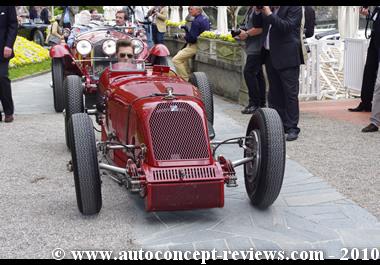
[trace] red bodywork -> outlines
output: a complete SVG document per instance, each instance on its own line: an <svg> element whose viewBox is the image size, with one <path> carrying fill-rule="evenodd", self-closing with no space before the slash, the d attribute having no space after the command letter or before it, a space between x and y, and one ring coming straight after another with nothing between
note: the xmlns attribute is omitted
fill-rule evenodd
<svg viewBox="0 0 380 265"><path fill-rule="evenodd" d="M134 153L123 150L110 150L109 155L115 165L126 168L130 174L134 174L143 184L142 194L145 199L146 211L171 210L183 210L220 207L224 207L224 185L226 178L224 171L220 163L214 160L210 146L205 109L200 93L194 86L169 71L168 67L156 66L143 72L113 72L106 69L100 77L99 90L100 94L105 97L106 113L101 117L102 135L102 140L106 140L106 135L114 135L114 139L122 144L139 146L146 145L147 152L142 160L137 159L142 150L136 149ZM172 87L175 98L171 99L164 98L168 87Z"/></svg>
<svg viewBox="0 0 380 265"><path fill-rule="evenodd" d="M64 61L65 75L73 74L85 77L85 87L87 93L95 93L97 89L98 79L98 73L92 68L96 62L91 60L89 61L75 62L75 60L91 59L93 57L106 56L104 55L95 54L94 48L90 54L84 57L77 52L75 45L71 48L66 44L60 44L52 47L50 51L50 58L63 58ZM130 39L134 38L142 40L144 47L143 51L139 54L137 59L147 59L149 54L146 42L138 37L135 37L129 34L124 33L111 28L112 29L97 29L81 33L76 39L76 41L83 40L89 40L93 47L99 45L98 49L101 49L101 44L108 39L112 39L116 40L121 39Z"/></svg>

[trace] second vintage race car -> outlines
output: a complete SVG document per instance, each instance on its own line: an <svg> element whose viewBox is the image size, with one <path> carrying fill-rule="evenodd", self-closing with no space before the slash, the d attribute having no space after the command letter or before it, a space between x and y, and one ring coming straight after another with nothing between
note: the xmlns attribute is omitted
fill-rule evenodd
<svg viewBox="0 0 380 265"><path fill-rule="evenodd" d="M253 115L247 127L246 135L215 142L213 126L214 115L212 90L206 75L201 72L193 73L188 83L176 75L168 66L156 65L145 65L143 60L136 60L134 64L115 63L106 68L100 77L96 109L73 114L68 123L69 144L71 149L71 160L68 165L69 170L73 171L77 202L79 210L84 215L98 214L102 206L101 171L132 192L140 195L145 201L145 211L166 211L224 207L224 186L237 187L236 167L244 165L244 177L246 190L252 204L260 208L267 208L276 200L282 187L285 165L285 143L283 125L277 112L269 108L258 109ZM244 150L244 158L232 162L222 155L217 155L218 148L225 144L234 144ZM93 122L89 115L94 115L101 132L100 140L96 141Z"/></svg>
<svg viewBox="0 0 380 265"><path fill-rule="evenodd" d="M116 43L118 39L130 39L134 46L134 52L136 59L140 59L152 63L165 63L166 58L169 54L168 48L161 44L156 45L148 51L145 33L142 27L135 26L131 27L95 26L89 30L78 34L71 49L66 43L53 46L50 51L50 55L52 59L52 78L54 102L54 107L57 112L61 112L65 109L65 124L66 140L68 147L67 128L67 124L69 119L73 113L82 112L84 107L89 109L94 108L100 73L115 59ZM74 88L79 85L83 87L79 92Z"/></svg>

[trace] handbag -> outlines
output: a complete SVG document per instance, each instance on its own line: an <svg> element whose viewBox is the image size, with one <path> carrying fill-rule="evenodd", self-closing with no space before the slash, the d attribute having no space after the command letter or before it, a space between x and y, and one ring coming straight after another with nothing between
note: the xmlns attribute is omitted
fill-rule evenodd
<svg viewBox="0 0 380 265"><path fill-rule="evenodd" d="M55 45L60 43L60 38L54 35L51 35L50 33L48 40L48 44L51 45Z"/></svg>
<svg viewBox="0 0 380 265"><path fill-rule="evenodd" d="M52 34L53 25L51 25L50 32L48 39L47 38L47 43L52 46L60 43L60 39L61 41L60 37L58 37Z"/></svg>

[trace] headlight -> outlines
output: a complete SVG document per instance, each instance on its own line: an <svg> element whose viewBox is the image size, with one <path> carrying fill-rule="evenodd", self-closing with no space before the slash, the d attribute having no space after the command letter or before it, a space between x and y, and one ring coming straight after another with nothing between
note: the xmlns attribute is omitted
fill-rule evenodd
<svg viewBox="0 0 380 265"><path fill-rule="evenodd" d="M108 40L104 41L102 47L103 51L106 55L110 56L116 53L116 43L115 41L110 39L111 40Z"/></svg>
<svg viewBox="0 0 380 265"><path fill-rule="evenodd" d="M82 40L78 42L76 46L77 51L83 56L87 55L91 52L92 48L92 46L90 42L86 40Z"/></svg>
<svg viewBox="0 0 380 265"><path fill-rule="evenodd" d="M143 42L137 39L134 39L131 41L133 46L134 46L134 54L136 55L140 54L143 50L144 49L144 45Z"/></svg>

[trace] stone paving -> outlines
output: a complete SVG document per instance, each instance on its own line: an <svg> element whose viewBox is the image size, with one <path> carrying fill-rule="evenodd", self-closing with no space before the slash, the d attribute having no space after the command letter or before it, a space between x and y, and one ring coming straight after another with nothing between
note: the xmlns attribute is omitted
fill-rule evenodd
<svg viewBox="0 0 380 265"><path fill-rule="evenodd" d="M198 250L202 249L233 250L247 250L251 248L258 250L324 250L326 257L340 258L342 254L341 247L372 248L380 246L380 223L374 216L338 192L320 177L313 175L301 165L287 158L283 189L278 199L268 210L262 211L251 206L245 191L242 168L237 169L239 187L235 188L225 188L225 208L176 212L158 212L148 213L144 211L143 201L136 196L130 194L107 178L103 178L103 209L97 217L85 218L79 214L76 205L72 174L64 170L69 156L64 143L62 114L53 114L52 93L49 86L50 74L14 83L13 92L16 105L16 119L13 125L0 124L0 142L4 142L1 136L14 135L16 139L10 138L10 145L17 145L11 148L2 143L1 148L11 154L20 156L21 162L3 157L0 166L0 173L7 175L0 190L4 196L0 204L1 208L5 210L2 215L0 238L0 257L50 257L51 250L58 246L66 250L79 249L97 249L136 248L168 250ZM216 139L220 140L245 134L245 125L231 118L224 113L230 109L241 109L239 105L231 103L215 95L215 123ZM229 145L218 150L233 161L242 157L242 151L237 147ZM26 142L33 145L33 155L29 156L28 146L22 147ZM28 115L28 113L46 113L39 117ZM30 179L36 180L35 184L30 185ZM13 163L17 163L18 168L14 169ZM29 128L22 133L22 128ZM34 169L27 170L21 166ZM38 97L30 97L37 93ZM29 206L33 199L33 207Z"/></svg>
<svg viewBox="0 0 380 265"><path fill-rule="evenodd" d="M326 251L326 255L338 258L342 256L341 247L378 247L380 243L380 224L375 217L339 193L325 181L318 177L313 175L296 162L288 159L287 161L283 187L279 197L272 207L265 211L258 210L251 206L245 191L242 168L237 171L239 179L239 188L225 188L226 198L224 208L189 212L146 214L142 210L139 214L143 222L139 224L142 228L134 230L138 235L136 241L148 248L181 249L213 249L226 250L247 249L251 247L262 250L269 249L295 250L316 249ZM246 128L223 114L223 110L242 106L230 103L215 95L215 129L218 140L244 135ZM230 159L238 159L242 157L242 152L237 151L239 147L225 146L223 152ZM146 238L146 227L153 228L151 236Z"/></svg>

